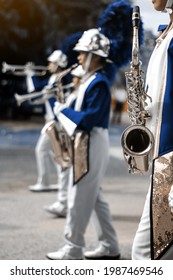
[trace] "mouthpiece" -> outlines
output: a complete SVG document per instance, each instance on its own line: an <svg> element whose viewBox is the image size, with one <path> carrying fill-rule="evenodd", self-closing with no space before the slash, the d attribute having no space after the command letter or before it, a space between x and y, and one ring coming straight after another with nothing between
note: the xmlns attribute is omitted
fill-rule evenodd
<svg viewBox="0 0 173 280"><path fill-rule="evenodd" d="M133 27L139 27L140 17L140 10L139 6L135 6L133 9L132 20Z"/></svg>

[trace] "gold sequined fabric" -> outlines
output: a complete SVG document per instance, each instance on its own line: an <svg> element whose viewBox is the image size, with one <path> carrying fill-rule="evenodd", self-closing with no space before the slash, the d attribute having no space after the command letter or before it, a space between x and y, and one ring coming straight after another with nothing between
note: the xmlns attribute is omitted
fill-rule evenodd
<svg viewBox="0 0 173 280"><path fill-rule="evenodd" d="M75 136L74 143L74 154L73 158L74 162L73 164L74 176L74 184L75 184L88 173L89 169L89 135L87 132L83 131L78 131Z"/></svg>
<svg viewBox="0 0 173 280"><path fill-rule="evenodd" d="M153 185L152 186L152 206L151 210L152 218L152 246L151 251L153 255L151 259L159 259L164 253L170 244L173 240L173 216L171 212L170 208L168 204L168 195L173 184L173 151L167 154L160 157L154 161Z"/></svg>

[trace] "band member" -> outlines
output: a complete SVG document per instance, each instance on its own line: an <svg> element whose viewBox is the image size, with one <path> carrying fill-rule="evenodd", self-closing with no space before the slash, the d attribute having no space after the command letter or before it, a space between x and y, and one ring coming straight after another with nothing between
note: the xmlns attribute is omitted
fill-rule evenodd
<svg viewBox="0 0 173 280"><path fill-rule="evenodd" d="M54 159L50 142L48 135L45 133L43 134L41 133L35 148L35 152L38 172L37 184L29 186L29 190L36 192L44 191L55 190L59 187L59 196L63 202L66 201L66 190L61 186L67 184L62 184L65 174L60 172L60 167L56 163ZM67 60L67 56L60 50L56 50L47 58L48 62L48 67L51 74L50 79L40 82L36 76L34 76L34 72L28 72L27 79L28 91L32 92L34 91L41 90L45 91L53 86L57 78L57 74L61 72L67 65L68 61ZM45 119L47 123L55 118L53 111L54 102L56 101L56 97L46 98L44 102L45 104ZM50 184L50 173L49 175L50 159L54 163L57 173L58 182L55 186ZM65 209L61 209L59 215L65 215Z"/></svg>
<svg viewBox="0 0 173 280"><path fill-rule="evenodd" d="M120 250L117 235L112 225L109 207L104 198L101 183L108 163L109 155L109 148L108 125L109 121L111 97L110 92L110 82L115 73L108 73L108 69L117 69L129 61L131 52L131 43L129 39L131 34L132 26L131 19L132 9L128 2L124 0L119 0L111 3L103 13L99 19L97 27L84 32L74 49L79 52L78 59L79 63L86 72L82 79L78 89L77 98L68 108L56 101L54 110L59 122L61 122L68 135L74 138L74 161L73 165L70 169L70 184L68 190L68 207L66 223L64 235L65 235L66 244L56 252L48 253L47 257L54 260L67 259L83 259L84 257L88 259L120 259ZM99 245L94 251L84 252L85 242L84 235L91 216L98 237ZM75 163L76 144L76 139L80 133L85 136L79 143L84 143L78 158L79 164ZM111 65L115 64L115 68L108 67L106 72L106 64L107 60L112 61ZM83 175L74 179L79 168Z"/></svg>
<svg viewBox="0 0 173 280"><path fill-rule="evenodd" d="M67 205L67 197L66 188L64 187L61 192L58 189L57 197L57 201L55 202L51 205L47 207L45 207L45 210L50 213L55 215L62 216L66 215ZM67 97L65 105L66 107L70 106L72 102L76 99L79 85L80 85L80 81L85 72L80 64L79 66L71 71L73 87L74 87L74 91ZM60 173L61 179L60 181L62 186L69 186L69 178L70 170L68 167L67 169Z"/></svg>
<svg viewBox="0 0 173 280"><path fill-rule="evenodd" d="M78 60L87 74L83 78L79 87L78 94L75 104L70 108L66 108L57 102L55 105L54 111L58 119L62 124L70 136L75 136L75 132L78 130L86 131L90 136L88 149L89 157L89 171L77 184L73 185L73 166L70 170L70 179L71 181L68 194L68 208L65 232L66 245L56 252L46 254L49 259L83 259L83 248L85 245L84 235L92 213L94 210L97 222L95 223L99 241L101 245L96 252L89 253L84 257L97 259L108 258L118 259L120 256L119 246L116 234L111 223L111 217L108 205L104 200L102 191L101 184L108 162L108 151L109 147L108 134L108 127L111 95L110 94L109 83L103 70L106 59L109 53L109 41L107 37L100 33L98 29L92 29L85 32L76 45L75 50L79 52Z"/></svg>
<svg viewBox="0 0 173 280"><path fill-rule="evenodd" d="M147 71L146 82L147 94L152 97L152 101L149 105L149 109L151 112L151 118L147 120L146 126L150 129L154 136L154 145L152 167L151 185L148 191L145 204L139 226L135 236L132 251L132 259L136 260L163 259L173 260L173 223L171 211L173 206L172 194L173 184L173 120L172 116L173 100L173 85L172 81L173 69L173 0L152 0L155 10L162 12L169 12L170 22L160 36L156 41L156 45L149 62Z"/></svg>

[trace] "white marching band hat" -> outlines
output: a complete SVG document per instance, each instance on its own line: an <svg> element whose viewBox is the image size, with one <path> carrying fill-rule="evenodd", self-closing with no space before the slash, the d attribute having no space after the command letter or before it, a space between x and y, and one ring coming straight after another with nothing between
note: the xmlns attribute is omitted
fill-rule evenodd
<svg viewBox="0 0 173 280"><path fill-rule="evenodd" d="M61 50L56 50L46 59L50 62L57 64L57 66L59 66L63 68L65 68L66 67L68 62L67 57Z"/></svg>
<svg viewBox="0 0 173 280"><path fill-rule="evenodd" d="M95 28L85 31L74 48L74 50L79 51L90 52L99 56L104 57L108 57L109 53L110 46L110 42L109 39L96 28Z"/></svg>

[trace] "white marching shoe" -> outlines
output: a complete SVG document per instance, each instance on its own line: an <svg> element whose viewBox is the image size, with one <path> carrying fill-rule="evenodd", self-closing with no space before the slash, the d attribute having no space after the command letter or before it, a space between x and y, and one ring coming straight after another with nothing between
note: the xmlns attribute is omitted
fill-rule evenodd
<svg viewBox="0 0 173 280"><path fill-rule="evenodd" d="M54 184L48 185L48 186L37 183L38 184L32 185L31 185L28 187L30 191L37 192L44 192L53 191L57 191L58 189L58 184Z"/></svg>
<svg viewBox="0 0 173 280"><path fill-rule="evenodd" d="M59 217L66 217L67 211L67 207L63 204L60 202L58 201L56 202L51 205L47 207L44 207L45 210L50 213L58 216Z"/></svg>
<svg viewBox="0 0 173 280"><path fill-rule="evenodd" d="M47 258L53 260L79 260L83 259L83 255L82 250L81 248L73 247L70 245L66 245L62 247L62 248L55 252L51 252L46 255Z"/></svg>
<svg viewBox="0 0 173 280"><path fill-rule="evenodd" d="M112 253L110 249L106 247L101 244L99 247L92 251L87 251L84 253L85 259L97 260L108 259L106 260L112 259L116 260L120 259L120 253L116 253L112 251Z"/></svg>

